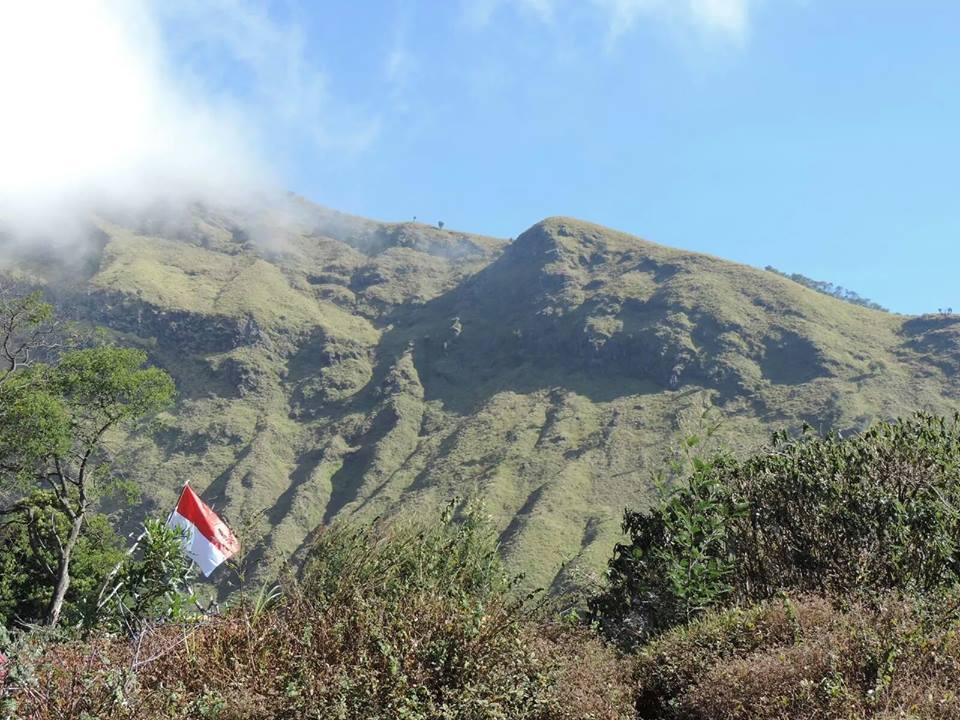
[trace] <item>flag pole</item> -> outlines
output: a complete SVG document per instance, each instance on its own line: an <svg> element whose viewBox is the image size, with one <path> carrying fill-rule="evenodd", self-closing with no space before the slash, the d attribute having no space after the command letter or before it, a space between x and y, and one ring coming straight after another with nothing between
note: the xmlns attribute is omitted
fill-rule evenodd
<svg viewBox="0 0 960 720"><path fill-rule="evenodd" d="M170 521L177 507L179 507L180 501L183 497L189 485L189 479L184 481L183 486L176 502L173 509L169 513L165 524L169 524Z"/></svg>
<svg viewBox="0 0 960 720"><path fill-rule="evenodd" d="M119 585L104 599L104 595L113 579L117 574L127 559L132 556L139 544L147 534L146 528L135 540L133 544L116 564L111 571L106 577L98 594L96 610L99 611L116 593L119 589Z"/></svg>

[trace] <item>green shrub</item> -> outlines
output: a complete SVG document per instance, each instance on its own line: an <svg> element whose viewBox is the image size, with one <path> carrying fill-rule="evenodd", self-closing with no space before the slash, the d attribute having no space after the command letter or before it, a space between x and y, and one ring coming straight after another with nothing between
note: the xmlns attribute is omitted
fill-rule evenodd
<svg viewBox="0 0 960 720"><path fill-rule="evenodd" d="M188 612L189 604L193 598L188 585L195 575L195 566L183 549L184 529L169 527L159 519L149 518L145 521L143 532L137 542L136 550L125 557L123 562L116 566L116 573L102 585L95 602L85 608L84 623L89 627L98 626L134 633L144 624L163 619L183 619Z"/></svg>
<svg viewBox="0 0 960 720"><path fill-rule="evenodd" d="M844 439L838 435L815 437L806 432L796 440L779 433L768 450L740 462L722 454L709 461L697 461L687 479L647 513L626 512L623 526L631 541L617 546L610 564L607 589L591 600L591 612L607 636L631 647L653 634L688 620L706 608L754 603L784 591L865 597L891 589L922 596L955 585L960 577L960 430L957 417L946 419L919 414L907 420L878 423L862 434Z"/></svg>
<svg viewBox="0 0 960 720"><path fill-rule="evenodd" d="M313 540L309 555L300 572L300 578L304 591L318 601L330 603L348 593L356 593L366 599L392 603L411 593L424 592L467 600L471 602L504 595L516 579L506 572L496 545L496 534L483 516L481 508L465 507L452 502L444 510L438 522L429 525L377 523L363 526L345 525L322 529Z"/></svg>

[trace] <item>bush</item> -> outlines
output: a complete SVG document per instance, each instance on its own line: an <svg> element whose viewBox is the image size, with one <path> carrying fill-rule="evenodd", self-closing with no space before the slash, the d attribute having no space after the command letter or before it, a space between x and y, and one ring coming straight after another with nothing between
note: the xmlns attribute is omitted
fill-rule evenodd
<svg viewBox="0 0 960 720"><path fill-rule="evenodd" d="M625 661L583 629L538 621L528 603L509 594L510 578L503 572L490 531L476 513L468 512L455 522L450 512L433 527L400 526L323 531L317 539L299 582L288 581L285 593L272 604L241 602L221 617L183 625L168 624L144 630L133 642L102 636L86 642L40 646L30 672L36 682L18 684L19 713L38 720L56 717L141 718L353 718L366 720L406 718L521 719L611 719L632 717L632 693ZM32 657L27 650L16 657Z"/></svg>
<svg viewBox="0 0 960 720"><path fill-rule="evenodd" d="M195 565L183 550L184 529L167 527L163 521L149 517L144 524L144 530L137 542L136 551L128 554L116 568L116 574L103 585L95 603L87 606L84 619L88 627L98 626L134 633L144 625L163 619L183 619L188 613L189 603L194 599L188 585L195 576Z"/></svg>
<svg viewBox="0 0 960 720"><path fill-rule="evenodd" d="M305 592L317 600L329 604L352 594L359 595L361 600L390 605L413 593L430 593L474 604L492 598L504 597L517 580L506 572L498 551L495 533L478 508L464 507L452 502L444 510L438 522L429 525L376 523L372 525L355 527L347 525L324 529L312 540L312 547L300 573L301 584Z"/></svg>
<svg viewBox="0 0 960 720"><path fill-rule="evenodd" d="M955 688L960 668L960 645L956 615L917 599L888 595L873 606L858 602L845 606L816 597L766 601L748 610L733 609L708 613L690 625L664 633L636 656L637 716L644 719L673 720L845 720L853 718L948 720L960 716L960 697ZM955 595L948 606L957 607Z"/></svg>
<svg viewBox="0 0 960 720"><path fill-rule="evenodd" d="M680 718L679 702L710 671L724 661L749 656L757 651L781 647L795 642L800 635L794 607L789 601L775 601L744 609L735 608L722 612L711 613L687 625L682 626L639 649L636 656L634 675L637 687L636 702L640 718ZM815 602L804 606L804 611L812 613L821 609Z"/></svg>
<svg viewBox="0 0 960 720"><path fill-rule="evenodd" d="M607 589L591 600L591 613L607 636L629 647L711 608L749 604L776 596L781 591L865 597L891 589L922 596L955 585L960 577L960 421L919 414L905 421L878 423L864 433L850 438L776 435L771 448L740 462L723 453L708 461L698 461L684 482L647 513L626 512L623 526L631 541L617 546L610 564Z"/></svg>

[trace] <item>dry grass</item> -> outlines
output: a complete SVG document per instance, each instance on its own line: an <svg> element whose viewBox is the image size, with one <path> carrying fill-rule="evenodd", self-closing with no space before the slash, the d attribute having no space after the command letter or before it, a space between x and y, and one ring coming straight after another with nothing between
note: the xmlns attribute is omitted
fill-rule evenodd
<svg viewBox="0 0 960 720"><path fill-rule="evenodd" d="M874 607L856 604L843 608L822 598L803 598L792 602L772 601L748 611L730 611L708 617L684 629L666 634L639 655L636 669L639 717L680 720L829 720L915 718L946 720L960 717L960 703L955 682L960 673L960 643L957 638L958 622L940 610L911 601L889 597Z"/></svg>
<svg viewBox="0 0 960 720"><path fill-rule="evenodd" d="M516 622L508 605L493 607L475 622L438 598L422 596L404 599L403 621L356 607L318 607L304 598L291 599L257 617L249 607L191 626L160 626L131 641L105 638L79 643L34 644L36 656L29 670L30 681L18 683L9 696L17 702L16 717L40 720L71 718L184 720L188 718L452 718L613 719L630 717L630 689L622 660L584 633L562 628L541 628L530 622Z"/></svg>
<svg viewBox="0 0 960 720"><path fill-rule="evenodd" d="M11 693L18 704L16 717L38 720L96 718L100 720L286 718L514 720L619 720L633 716L629 663L585 629L539 620L538 608L515 594L494 550L494 536L479 515L469 510L456 522L451 508L438 524L333 528L319 534L299 580L288 579L284 593L244 597L224 615L184 625L159 625L131 639L103 636L60 642L33 632L15 650L15 673Z"/></svg>

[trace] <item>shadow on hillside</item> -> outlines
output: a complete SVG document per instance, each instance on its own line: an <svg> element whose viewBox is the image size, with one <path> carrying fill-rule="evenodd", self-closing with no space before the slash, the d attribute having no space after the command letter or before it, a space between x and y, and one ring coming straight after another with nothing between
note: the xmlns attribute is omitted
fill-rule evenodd
<svg viewBox="0 0 960 720"><path fill-rule="evenodd" d="M494 396L504 392L528 394L561 388L598 402L609 402L621 397L661 393L667 389L650 378L614 372L600 362L593 366L578 359L558 355L556 362L543 362L543 355L534 355L497 343L485 347L474 345L453 349L449 342L430 333L429 328L419 324L406 327L395 327L384 335L378 353L379 361L370 386L375 388L380 386L390 369L405 352L411 350L417 372L424 389L425 400L442 402L446 410L459 414L473 414Z"/></svg>

